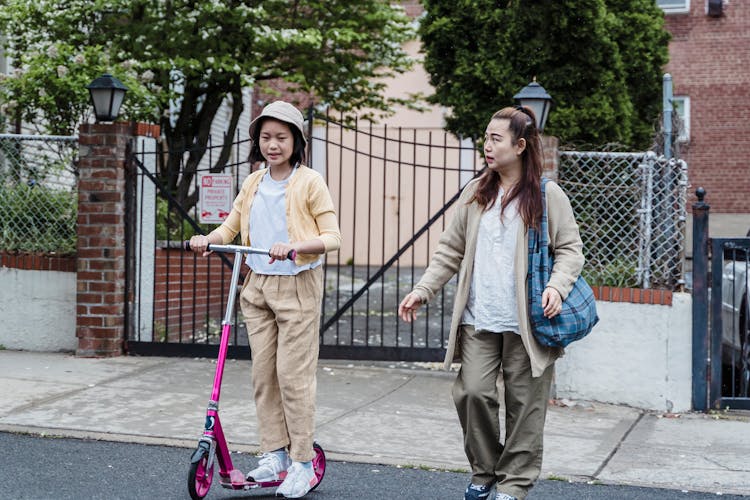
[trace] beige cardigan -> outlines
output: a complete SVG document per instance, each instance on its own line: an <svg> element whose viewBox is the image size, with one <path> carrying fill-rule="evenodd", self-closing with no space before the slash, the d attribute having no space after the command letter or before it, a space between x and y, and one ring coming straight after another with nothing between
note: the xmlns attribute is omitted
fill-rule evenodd
<svg viewBox="0 0 750 500"><path fill-rule="evenodd" d="M453 219L440 238L437 248L423 277L415 287L414 292L425 302L429 302L449 279L458 272L458 282L444 367L448 369L451 363L459 359L458 339L461 317L467 303L472 276L479 224L483 208L475 202L467 204L474 194L478 180L474 180L467 185L459 198ZM579 231L568 197L556 183L548 182L546 186L546 196L550 250L555 254L555 262L548 285L556 289L565 300L583 267L584 259ZM560 348L549 348L538 343L530 332L527 310L527 289L528 247L526 227L522 223L519 227L515 256L515 271L516 287L520 333L522 340L530 359L533 377L539 377L564 351Z"/></svg>
<svg viewBox="0 0 750 500"><path fill-rule="evenodd" d="M289 239L292 243L316 238L322 241L326 252L338 249L341 243L341 236L332 198L324 180L319 173L306 166L300 166L292 176L286 188L286 213ZM230 214L222 225L212 231L219 234L225 244L233 240L240 231L242 245L250 246L249 221L251 207L261 181L268 169L264 168L249 175L245 180L239 193L235 199ZM295 263L301 266L317 260L320 256L313 254L298 254Z"/></svg>

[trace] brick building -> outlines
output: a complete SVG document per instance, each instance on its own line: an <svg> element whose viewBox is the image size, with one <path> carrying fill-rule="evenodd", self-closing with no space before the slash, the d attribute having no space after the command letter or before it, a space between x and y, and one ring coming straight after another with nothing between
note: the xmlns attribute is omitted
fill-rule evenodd
<svg viewBox="0 0 750 500"><path fill-rule="evenodd" d="M742 1L687 0L658 0L665 12L666 28L671 32L670 59L666 69L673 77L677 108L685 117L687 131L680 155L688 162L689 168L691 202L695 200L693 193L700 185L707 190L707 201L711 207L711 236L744 236L750 228L750 2Z"/></svg>
<svg viewBox="0 0 750 500"><path fill-rule="evenodd" d="M744 236L750 228L750 2L741 0L655 0L665 13L665 27L673 35L669 46L670 60L664 71L672 74L675 110L683 120L684 128L681 132L679 155L688 162L690 184L688 206L696 201L694 193L697 187L704 187L707 192L706 200L711 206L710 236L719 237ZM395 77L388 91L399 96L415 90L430 94L429 78L420 65L407 74ZM442 109L433 108L424 116L409 110L399 110L388 120L389 126L441 125ZM419 0L402 0L401 4L411 17L417 18L425 11ZM419 43L405 47L411 54L419 58ZM692 226L689 222L687 248L690 248Z"/></svg>

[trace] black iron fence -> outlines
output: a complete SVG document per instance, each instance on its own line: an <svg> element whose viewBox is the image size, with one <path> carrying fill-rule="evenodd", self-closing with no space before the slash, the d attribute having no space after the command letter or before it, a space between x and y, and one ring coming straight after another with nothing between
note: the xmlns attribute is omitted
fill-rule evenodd
<svg viewBox="0 0 750 500"><path fill-rule="evenodd" d="M308 165L323 174L335 201L344 240L341 250L326 255L321 341L321 358L436 361L442 359L448 332L454 285L450 282L440 297L424 310L418 321L409 325L399 322L396 313L399 301L419 279L445 225L461 188L478 173L481 165L473 143L457 139L441 129L414 129L367 126L322 114L310 117ZM131 353L170 355L212 355L216 353L231 268L229 257L213 255L204 259L180 250L180 243L195 233L211 231L216 225L199 224L198 207L184 201L194 199L200 174L219 171L211 158L221 158L219 145L205 149L202 162L195 162L196 152L170 152L135 144L130 157L132 177L128 194L129 233L128 272L128 348ZM235 193L245 176L256 167L247 163L247 140L237 137L223 171L233 173ZM229 356L249 357L243 318L238 310ZM166 175L162 170L166 155L182 155L180 176ZM176 189L184 174L191 175L192 189Z"/></svg>
<svg viewBox="0 0 750 500"><path fill-rule="evenodd" d="M693 205L693 362L693 406L697 410L750 409L750 307L748 294L750 289L750 232L746 238L708 238L708 219L709 207L704 201L705 191L698 189L698 203Z"/></svg>
<svg viewBox="0 0 750 500"><path fill-rule="evenodd" d="M163 166L169 162L169 155L181 156L171 164L179 163L184 170L190 153L195 158L195 152L167 152L148 139L132 145L128 156L127 225L127 316L126 320L127 348L133 354L182 355L207 355L216 353L231 272L231 257L221 254L206 260L182 250L182 242L194 234L206 233L216 225L198 224L198 205L188 206L176 196L173 178L160 172ZM232 162L226 161L224 168L233 174L236 186L249 169L247 161L241 159L240 152L248 145L248 140L239 138L233 142ZM199 174L211 172L215 165L213 161L223 144L211 145L201 154L205 159L192 172L193 191L197 190ZM241 334L245 324L235 318L238 328L234 332L232 346L247 344L246 335Z"/></svg>
<svg viewBox="0 0 750 500"><path fill-rule="evenodd" d="M442 359L448 335L456 278L446 285L440 295L421 311L416 322L409 324L398 321L397 305L420 278L452 213L453 206L462 188L481 171L483 164L474 144L436 128L394 128L308 112L308 165L323 175L335 202L343 239L341 249L326 255L321 337L321 358L433 361ZM228 149L224 141L199 150L165 151L147 143L135 144L130 155L132 177L128 194L128 294L128 347L131 352L167 355L211 355L216 353L231 267L228 256L197 257L180 250L180 243L198 232L209 232L216 224L201 224L197 201L201 174L231 173L236 193L243 179L257 166L248 163L249 139L237 136ZM658 175L643 167L644 153L621 156L629 161L619 167L618 190L612 190L611 182L591 183L593 177L607 179L616 155L566 152L560 165L560 180L572 200L574 211L581 214L582 234L591 263L585 272L597 275L593 283L627 287L618 280L635 277L639 270L652 269L643 287L658 283L675 286L682 281L681 250L684 207L685 165L668 163L675 181L669 184L675 210L653 210L653 203L643 203L642 172ZM606 254L597 253L591 242L615 241L624 226L618 218L615 225L609 215L614 209L619 214L646 214L640 218L632 216L628 227L637 228L642 219L673 227L672 245L665 249L654 244L655 238L645 239L645 253L632 246L643 239L635 238L631 245L605 245ZM229 356L249 357L243 319L238 311ZM650 265L637 266L639 255L664 254L669 274L658 275ZM600 203L602 190L608 193L605 204Z"/></svg>
<svg viewBox="0 0 750 500"><path fill-rule="evenodd" d="M325 115L317 123L312 133L310 166L323 173L335 200L344 241L340 250L327 258L320 356L328 358L407 360L433 361L442 359L447 338L455 283L449 283L439 298L426 308L416 322L408 325L399 320L396 313L401 298L409 292L419 279L448 220L451 209L463 186L479 172L481 165L472 141L462 141L440 129L415 129L362 126L355 121L348 124Z"/></svg>

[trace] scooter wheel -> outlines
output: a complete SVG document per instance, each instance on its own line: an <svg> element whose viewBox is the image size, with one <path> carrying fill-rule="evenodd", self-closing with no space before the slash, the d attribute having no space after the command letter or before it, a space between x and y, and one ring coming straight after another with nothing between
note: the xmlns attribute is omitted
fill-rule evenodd
<svg viewBox="0 0 750 500"><path fill-rule="evenodd" d="M316 489L322 481L325 474L326 466L326 459L324 451L322 447L318 443L314 442L313 444L313 448L315 452L315 455L313 459L313 467L318 480L317 484L311 488L311 491Z"/></svg>
<svg viewBox="0 0 750 500"><path fill-rule="evenodd" d="M190 495L193 500L201 500L206 496L212 483L213 473L213 464L207 468L208 458L205 454L200 460L194 463L191 463L188 479L188 487Z"/></svg>

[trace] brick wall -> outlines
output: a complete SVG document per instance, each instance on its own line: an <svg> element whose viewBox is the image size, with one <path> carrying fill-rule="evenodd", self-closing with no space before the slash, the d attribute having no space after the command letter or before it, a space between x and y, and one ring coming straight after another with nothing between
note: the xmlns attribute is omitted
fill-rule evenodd
<svg viewBox="0 0 750 500"><path fill-rule="evenodd" d="M155 257L154 304L154 339L158 341L181 342L193 342L196 334L199 341L205 336L207 318L213 322L213 332L223 319L232 271L224 265L217 254L204 258L176 249L158 248ZM227 257L231 263L234 256L228 253Z"/></svg>
<svg viewBox="0 0 750 500"><path fill-rule="evenodd" d="M36 254L19 254L0 251L0 267L30 270L51 271L76 272L76 256L60 256Z"/></svg>
<svg viewBox="0 0 750 500"><path fill-rule="evenodd" d="M689 14L673 14L665 16L667 29L672 33L673 38L670 44L670 61L666 69L673 77L675 95L689 96L691 101L690 143L684 150L683 158L688 162L690 182L694 191L699 185L705 188L711 201L711 210L715 213L750 213L750 111L750 5L749 1L730 1L722 17L716 18L705 15L705 1L693 0Z"/></svg>
<svg viewBox="0 0 750 500"><path fill-rule="evenodd" d="M655 289L625 288L605 286L596 286L592 288L595 296L598 301L642 304L664 305L671 306L673 301L673 292L669 290Z"/></svg>
<svg viewBox="0 0 750 500"><path fill-rule="evenodd" d="M424 6L422 5L420 0L402 0L400 3L404 10L407 15L412 18L416 18L420 16L424 11Z"/></svg>
<svg viewBox="0 0 750 500"><path fill-rule="evenodd" d="M542 135L543 159L543 174L549 178L556 181L558 177L559 157L559 140L557 137L553 136Z"/></svg>

